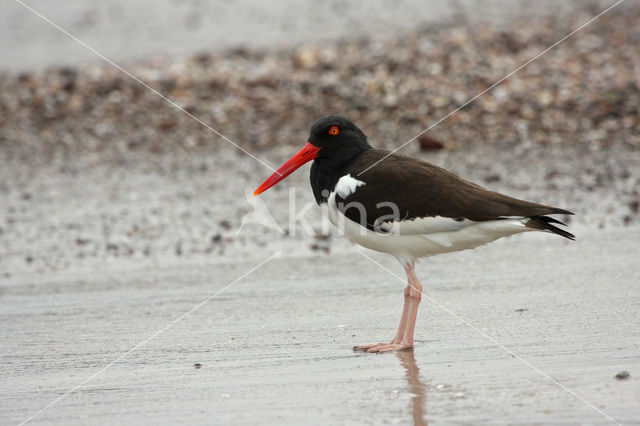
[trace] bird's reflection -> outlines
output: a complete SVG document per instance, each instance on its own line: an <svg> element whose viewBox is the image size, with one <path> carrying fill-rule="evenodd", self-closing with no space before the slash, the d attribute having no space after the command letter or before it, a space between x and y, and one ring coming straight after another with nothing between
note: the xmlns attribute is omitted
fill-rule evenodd
<svg viewBox="0 0 640 426"><path fill-rule="evenodd" d="M405 374L407 379L409 392L412 394L410 405L413 418L414 425L427 425L426 416L426 387L420 379L419 370L415 358L413 349L410 349L396 352L399 359L406 372Z"/></svg>

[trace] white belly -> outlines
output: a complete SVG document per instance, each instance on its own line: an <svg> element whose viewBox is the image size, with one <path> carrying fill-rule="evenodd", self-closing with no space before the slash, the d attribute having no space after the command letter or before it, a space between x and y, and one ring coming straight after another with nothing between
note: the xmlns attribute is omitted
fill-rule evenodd
<svg viewBox="0 0 640 426"><path fill-rule="evenodd" d="M518 218L476 222L467 220L460 222L445 218L426 218L407 221L404 233L401 226L389 233L380 233L372 231L349 219L338 209L335 199L335 192L328 197L328 212L330 221L343 234L359 245L377 251L391 254L403 263L410 263L419 258L431 256L438 254L470 249L486 244L500 238L522 232L535 230L525 226L525 219Z"/></svg>

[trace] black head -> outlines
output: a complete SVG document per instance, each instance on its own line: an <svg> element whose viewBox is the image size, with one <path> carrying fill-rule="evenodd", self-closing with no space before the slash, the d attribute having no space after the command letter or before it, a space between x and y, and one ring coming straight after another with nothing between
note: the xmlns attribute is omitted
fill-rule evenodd
<svg viewBox="0 0 640 426"><path fill-rule="evenodd" d="M319 148L316 160L333 160L338 163L346 161L371 148L369 144L366 136L356 125L346 118L338 115L329 115L318 120L312 125L308 141L313 145Z"/></svg>
<svg viewBox="0 0 640 426"><path fill-rule="evenodd" d="M333 180L339 169L344 167L347 163L365 151L371 148L364 133L348 119L337 115L329 115L315 122L312 127L308 141L303 148L286 162L268 178L254 191L254 195L258 195L282 180L302 165L309 161L314 160L311 172L313 178L319 175L324 179ZM321 184L313 184L315 194ZM322 169L321 174L318 169Z"/></svg>

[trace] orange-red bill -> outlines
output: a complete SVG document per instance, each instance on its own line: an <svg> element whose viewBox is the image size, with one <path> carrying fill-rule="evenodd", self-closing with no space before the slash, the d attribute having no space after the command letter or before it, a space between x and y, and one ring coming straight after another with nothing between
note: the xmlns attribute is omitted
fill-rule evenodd
<svg viewBox="0 0 640 426"><path fill-rule="evenodd" d="M308 142L301 150L286 162L274 173L259 186L253 193L256 196L265 191L287 177L289 175L298 168L304 164L316 158L320 148Z"/></svg>

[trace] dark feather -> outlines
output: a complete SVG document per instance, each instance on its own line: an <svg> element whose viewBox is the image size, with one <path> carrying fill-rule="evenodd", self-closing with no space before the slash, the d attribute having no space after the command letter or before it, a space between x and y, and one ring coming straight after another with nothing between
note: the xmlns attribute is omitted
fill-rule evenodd
<svg viewBox="0 0 640 426"><path fill-rule="evenodd" d="M343 171L343 175L349 174L354 178L364 181L365 185L359 187L355 192L344 199L338 197L337 201L347 205L353 201L363 205L367 215L366 223L370 228L380 216L390 215L390 208L379 208L378 203L389 202L395 204L399 210L399 217L395 220L409 220L419 217L433 217L438 216L456 219L467 219L475 221L496 220L507 217L526 217L537 218L532 222L568 238L570 234L555 227L550 224L562 222L545 216L551 214L574 214L566 210L517 199L482 188L430 163L400 155L391 155L370 169L365 169L387 155L389 151L370 149L357 156ZM349 208L342 212L352 220L362 223L358 209Z"/></svg>
<svg viewBox="0 0 640 426"><path fill-rule="evenodd" d="M555 226L550 223L562 223L554 219L544 216L537 216L529 219L525 226L535 229L546 230L551 232L562 236L571 240L576 240L574 235Z"/></svg>

